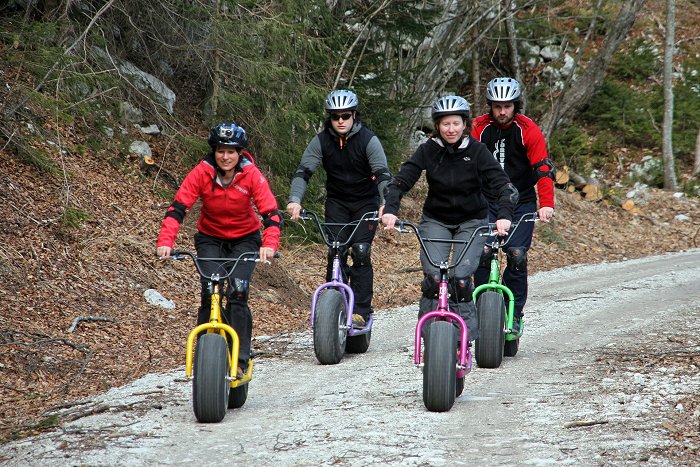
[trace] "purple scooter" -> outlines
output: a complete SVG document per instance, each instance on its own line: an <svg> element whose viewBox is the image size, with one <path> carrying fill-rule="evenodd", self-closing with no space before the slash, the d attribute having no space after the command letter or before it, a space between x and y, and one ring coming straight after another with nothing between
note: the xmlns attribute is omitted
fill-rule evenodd
<svg viewBox="0 0 700 467"><path fill-rule="evenodd" d="M341 256L350 243L359 226L367 222L375 222L379 220L377 211L365 213L359 220L348 223L332 223L322 222L316 212L309 210L302 210L300 219L315 221L333 259L331 280L319 286L314 293L311 308L311 323L313 334L315 355L321 364L338 364L346 353L366 353L370 343L373 315L371 314L362 328L353 327L354 293L346 281L341 263ZM343 235L350 229L352 229L348 235Z"/></svg>

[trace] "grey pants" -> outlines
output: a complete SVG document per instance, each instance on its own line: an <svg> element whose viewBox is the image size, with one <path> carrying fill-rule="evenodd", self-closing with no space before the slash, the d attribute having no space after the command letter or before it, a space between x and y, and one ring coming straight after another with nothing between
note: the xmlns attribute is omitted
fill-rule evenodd
<svg viewBox="0 0 700 467"><path fill-rule="evenodd" d="M467 221L456 225L442 223L424 215L421 220L419 229L422 239L457 240L468 241L475 229L488 224L488 218ZM478 267L486 237L477 235L468 247L467 251L461 261L455 267L450 269L449 274L450 279L470 279ZM468 327L470 341L478 338L479 328L475 305L470 295L463 301L457 302L456 297L450 296L450 309L460 315L465 321ZM457 259L466 245L425 241L426 247L433 262L437 264L449 259L453 261ZM431 264L425 252L421 250L421 262L424 274L433 276L434 280L439 281L439 268ZM426 313L437 308L437 300L422 296L419 305L419 318Z"/></svg>

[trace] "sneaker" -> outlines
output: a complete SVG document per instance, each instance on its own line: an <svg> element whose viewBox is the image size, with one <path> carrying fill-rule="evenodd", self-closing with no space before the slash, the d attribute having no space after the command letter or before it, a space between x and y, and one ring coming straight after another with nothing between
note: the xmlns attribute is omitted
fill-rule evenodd
<svg viewBox="0 0 700 467"><path fill-rule="evenodd" d="M514 317L513 320L513 324L511 329L511 333L516 334L517 334L521 333L522 329L522 317Z"/></svg>
<svg viewBox="0 0 700 467"><path fill-rule="evenodd" d="M353 314L352 319L352 323L353 327L357 329L361 329L365 327L366 323L366 322L365 318L361 315L357 314Z"/></svg>

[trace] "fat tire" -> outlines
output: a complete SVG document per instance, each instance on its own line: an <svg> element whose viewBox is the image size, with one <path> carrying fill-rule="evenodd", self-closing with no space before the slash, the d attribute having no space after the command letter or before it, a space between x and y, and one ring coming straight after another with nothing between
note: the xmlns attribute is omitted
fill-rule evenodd
<svg viewBox="0 0 700 467"><path fill-rule="evenodd" d="M229 375L228 346L225 338L218 334L211 333L202 335L197 339L193 372L193 407L195 416L200 423L218 423L225 417L229 396L230 384L226 377Z"/></svg>
<svg viewBox="0 0 700 467"><path fill-rule="evenodd" d="M519 339L510 340L506 340L504 346L504 356L507 357L515 357L519 349L519 340L521 339L517 338Z"/></svg>
<svg viewBox="0 0 700 467"><path fill-rule="evenodd" d="M365 353L368 349L370 344L371 336L371 331L364 334L353 336L348 335L346 345L346 352L349 353L360 354Z"/></svg>
<svg viewBox="0 0 700 467"><path fill-rule="evenodd" d="M464 387L465 379L463 375L462 377L456 379L456 397L458 397L462 394Z"/></svg>
<svg viewBox="0 0 700 467"><path fill-rule="evenodd" d="M446 321L437 321L430 324L429 338L425 344L424 355L423 380L423 400L427 409L432 412L442 412L449 411L453 406L456 396L456 369L457 363L456 354L457 338L454 325Z"/></svg>
<svg viewBox="0 0 700 467"><path fill-rule="evenodd" d="M245 403L247 399L248 392L248 388L249 384L246 383L230 389L228 400L228 408L233 409L242 407Z"/></svg>
<svg viewBox="0 0 700 467"><path fill-rule="evenodd" d="M497 368L501 365L504 353L505 331L505 306L503 296L499 293L491 291L487 291L480 295L477 302L477 314L479 322L479 337L475 343L475 355L478 366L482 368Z"/></svg>
<svg viewBox="0 0 700 467"><path fill-rule="evenodd" d="M336 289L325 289L319 295L314 313L314 324L313 329L314 351L318 361L322 364L336 364L341 361L346 350L347 336L347 317L343 295Z"/></svg>

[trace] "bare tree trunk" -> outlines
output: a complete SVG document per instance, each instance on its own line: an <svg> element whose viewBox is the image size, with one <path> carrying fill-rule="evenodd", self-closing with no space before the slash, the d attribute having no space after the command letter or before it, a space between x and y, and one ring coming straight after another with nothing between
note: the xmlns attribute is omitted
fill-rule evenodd
<svg viewBox="0 0 700 467"><path fill-rule="evenodd" d="M626 37L636 18L639 11L644 4L644 0L626 0L622 5L617 17L611 26L601 49L588 65L584 73L579 79L575 80L574 85L564 91L565 95L561 96L561 104L556 110L552 109L543 116L541 126L546 137L550 136L553 130L560 124L560 120L579 111L588 104L605 77L605 72L609 65L615 52Z"/></svg>
<svg viewBox="0 0 700 467"><path fill-rule="evenodd" d="M214 42L214 67L212 79L212 92L210 100L210 110L212 118L216 118L221 86L221 58L222 52L220 46L220 41L218 38L218 31L214 28L215 39ZM215 18L220 21L221 4L221 0L216 0L215 5Z"/></svg>
<svg viewBox="0 0 700 467"><path fill-rule="evenodd" d="M696 139L695 156L695 161L694 165L693 174L696 177L700 178L700 128Z"/></svg>
<svg viewBox="0 0 700 467"><path fill-rule="evenodd" d="M478 48L472 48L471 61L472 95L471 110L471 115L479 115L481 111L477 110L481 107L481 101L480 74L479 53Z"/></svg>
<svg viewBox="0 0 700 467"><path fill-rule="evenodd" d="M570 87L583 56L583 54L586 49L595 30L602 6L603 0L598 0L595 8L591 16L591 20L585 37L581 44L577 47L576 56L573 67L564 84L561 92L555 101L550 112L551 115L550 122L558 122L560 117L563 98L566 96L566 92ZM543 130L547 140L551 135L552 128L546 128Z"/></svg>
<svg viewBox="0 0 700 467"><path fill-rule="evenodd" d="M512 68L514 72L514 77L518 82L523 83L519 54L517 48L517 33L514 18L517 12L516 0L502 0L506 19L506 27L508 38L508 47L510 58ZM526 113L527 99L525 86L521 86L522 102L521 112Z"/></svg>
<svg viewBox="0 0 700 467"><path fill-rule="evenodd" d="M673 108L674 104L673 85L673 63L675 28L675 0L666 0L666 27L665 42L664 65L664 107L663 130L663 145L664 179L664 188L674 191L677 187L673 154L672 138L673 134Z"/></svg>
<svg viewBox="0 0 700 467"><path fill-rule="evenodd" d="M414 88L407 93L418 98L418 108L414 111L409 111L404 134L410 135L421 117L423 108L427 107L437 96L444 92L446 84L461 67L466 59L472 56L472 52L494 26L503 20L499 10L500 2L493 1L490 5L474 0L444 0L445 8L436 28L431 36L412 52L410 59L406 60L407 66L421 70L413 80ZM479 12L480 16L475 16L474 12ZM473 38L470 42L464 38Z"/></svg>

